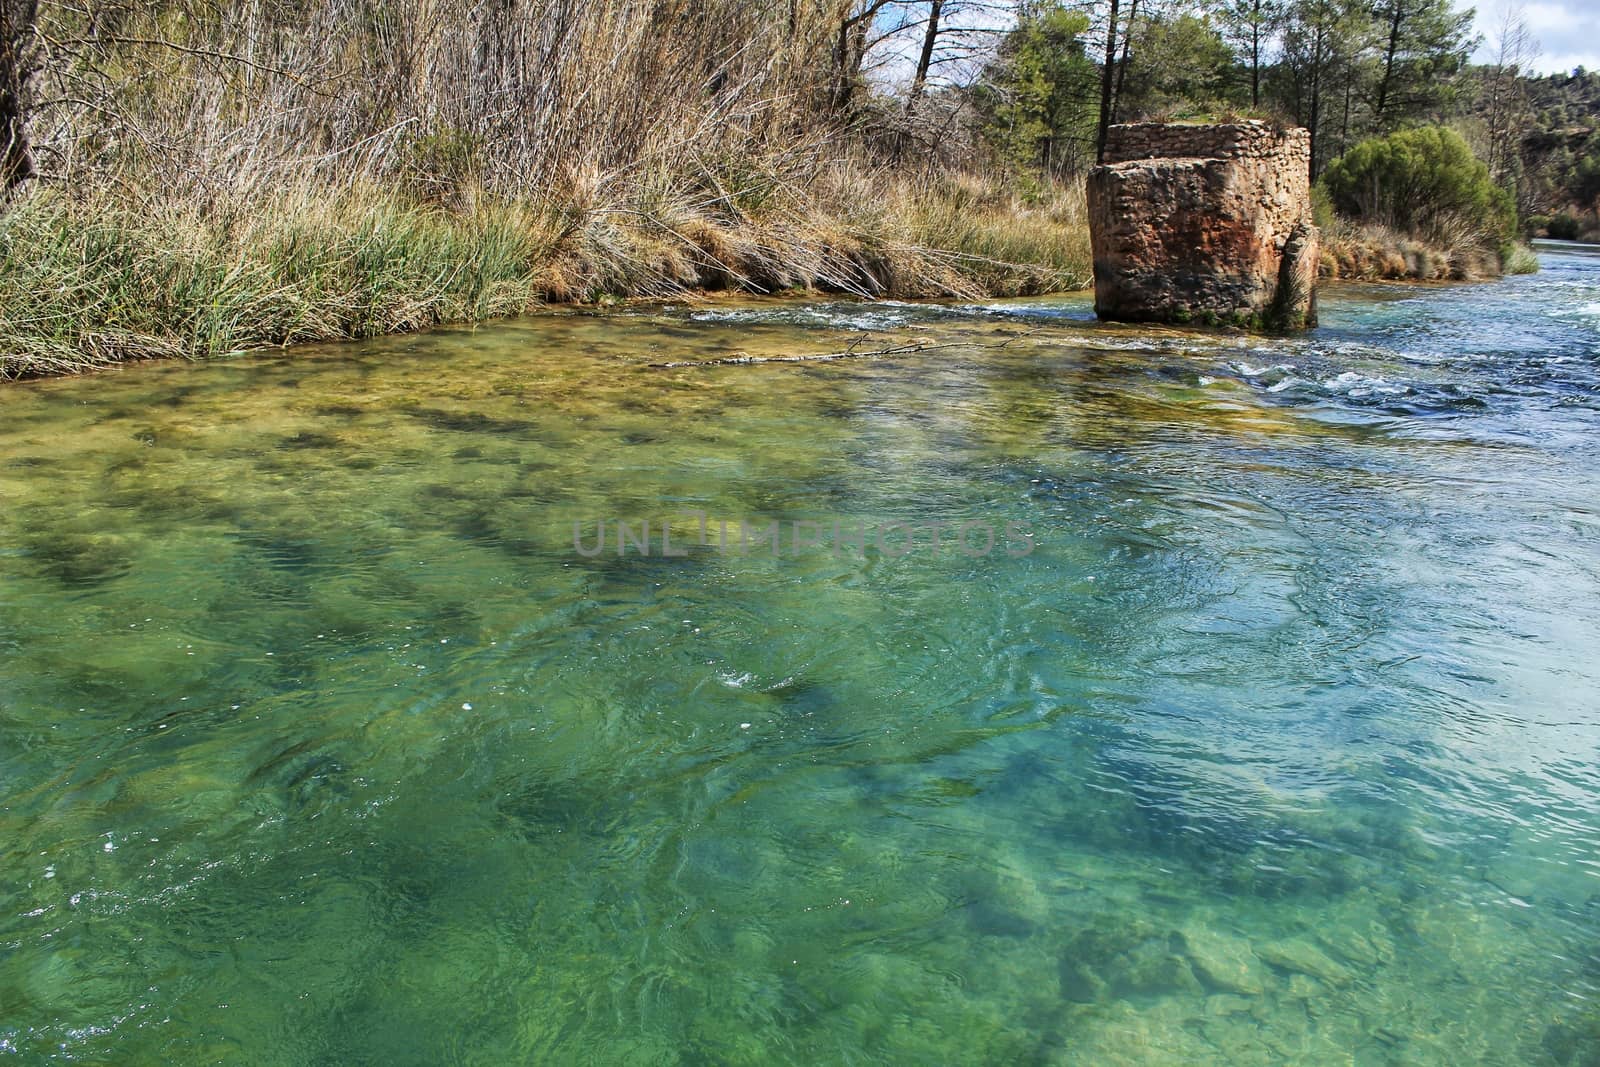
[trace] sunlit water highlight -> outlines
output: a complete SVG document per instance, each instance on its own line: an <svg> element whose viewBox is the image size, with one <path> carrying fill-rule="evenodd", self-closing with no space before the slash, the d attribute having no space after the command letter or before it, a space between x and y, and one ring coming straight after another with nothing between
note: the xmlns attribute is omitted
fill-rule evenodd
<svg viewBox="0 0 1600 1067"><path fill-rule="evenodd" d="M1600 1063L1600 319L1600 258L1547 252L1543 274L1480 287L1339 289L1324 297L1324 328L1296 341L1096 326L1082 297L967 307L767 302L543 317L497 327L9 387L0 402L0 1060L288 1064ZM692 510L729 520L1018 522L1038 539L1031 555L730 553L695 547L683 558L575 554L571 523ZM674 360L1012 339L1012 344L823 363L651 368Z"/></svg>

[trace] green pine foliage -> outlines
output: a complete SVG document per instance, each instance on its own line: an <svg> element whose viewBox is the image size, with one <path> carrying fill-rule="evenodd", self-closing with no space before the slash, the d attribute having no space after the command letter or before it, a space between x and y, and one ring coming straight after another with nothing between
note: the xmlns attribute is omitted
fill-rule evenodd
<svg viewBox="0 0 1600 1067"><path fill-rule="evenodd" d="M1487 165L1476 158L1462 136L1445 126L1423 126L1364 141L1331 163L1321 180L1336 209L1350 218L1441 239L1455 238L1465 229L1491 247L1508 242L1515 231L1515 207L1510 193L1491 182Z"/></svg>
<svg viewBox="0 0 1600 1067"><path fill-rule="evenodd" d="M1041 177L1077 173L1092 155L1097 111L1093 94L1099 78L1097 66L1088 56L1086 36L1091 25L1087 15L1056 0L1023 9L1016 27L1006 34L985 76L974 89L975 102L982 117L983 137L1002 166L1028 183Z"/></svg>

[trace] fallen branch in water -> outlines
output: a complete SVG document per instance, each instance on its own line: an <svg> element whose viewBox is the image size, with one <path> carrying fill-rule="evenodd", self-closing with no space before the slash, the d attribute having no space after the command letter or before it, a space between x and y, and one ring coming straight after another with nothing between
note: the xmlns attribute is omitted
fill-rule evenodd
<svg viewBox="0 0 1600 1067"><path fill-rule="evenodd" d="M822 362L856 358L869 358L963 348L999 349L1040 332L1041 328L1035 328L1009 336L1001 342L973 342L914 343L875 349L858 349L861 339L851 345L846 351L770 356L756 356L745 354L699 360L672 361L647 364L648 368L659 369L774 363Z"/></svg>

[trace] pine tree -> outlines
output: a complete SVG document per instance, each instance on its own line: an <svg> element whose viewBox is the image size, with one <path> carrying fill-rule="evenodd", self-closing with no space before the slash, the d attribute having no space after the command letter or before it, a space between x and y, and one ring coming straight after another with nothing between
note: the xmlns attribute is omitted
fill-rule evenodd
<svg viewBox="0 0 1600 1067"><path fill-rule="evenodd" d="M1460 72L1479 40L1471 33L1473 10L1455 11L1448 0L1377 0L1373 11L1383 36L1372 106L1374 125L1381 133L1395 128L1406 120L1427 114L1449 96L1453 76Z"/></svg>

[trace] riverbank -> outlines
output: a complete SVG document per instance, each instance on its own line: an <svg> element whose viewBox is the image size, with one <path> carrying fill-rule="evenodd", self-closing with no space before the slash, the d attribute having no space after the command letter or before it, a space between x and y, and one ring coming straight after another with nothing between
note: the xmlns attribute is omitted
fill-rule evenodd
<svg viewBox="0 0 1600 1067"><path fill-rule="evenodd" d="M458 189L443 203L374 185L349 184L332 191L307 184L259 197L214 202L74 200L41 190L0 219L0 379L71 373L136 359L209 357L250 348L361 338L520 315L545 304L659 296L694 290L741 290L759 294L804 289L872 297L1003 297L1084 288L1091 278L1082 197L1060 189L1026 201L999 184L964 176L917 182L836 166L805 188L756 175L704 177L697 185L640 182L620 191L582 183L541 199L510 200Z"/></svg>
<svg viewBox="0 0 1600 1067"><path fill-rule="evenodd" d="M148 358L202 359L252 349L364 338L514 317L552 305L670 296L699 291L840 293L863 298L982 299L1085 290L1093 279L1082 191L1060 187L1026 198L1001 181L953 174L922 182L840 165L807 187L772 176L704 178L696 185L663 181L618 189L577 183L541 199L507 199L464 188L432 199L396 187L349 183L331 191L305 182L265 195L236 194L207 204L188 198L70 198L38 190L0 217L0 380L70 374ZM1325 229L1321 277L1350 280L1482 280L1537 268L1531 254L1517 247L1508 258L1466 243L1454 248L1342 220Z"/></svg>

